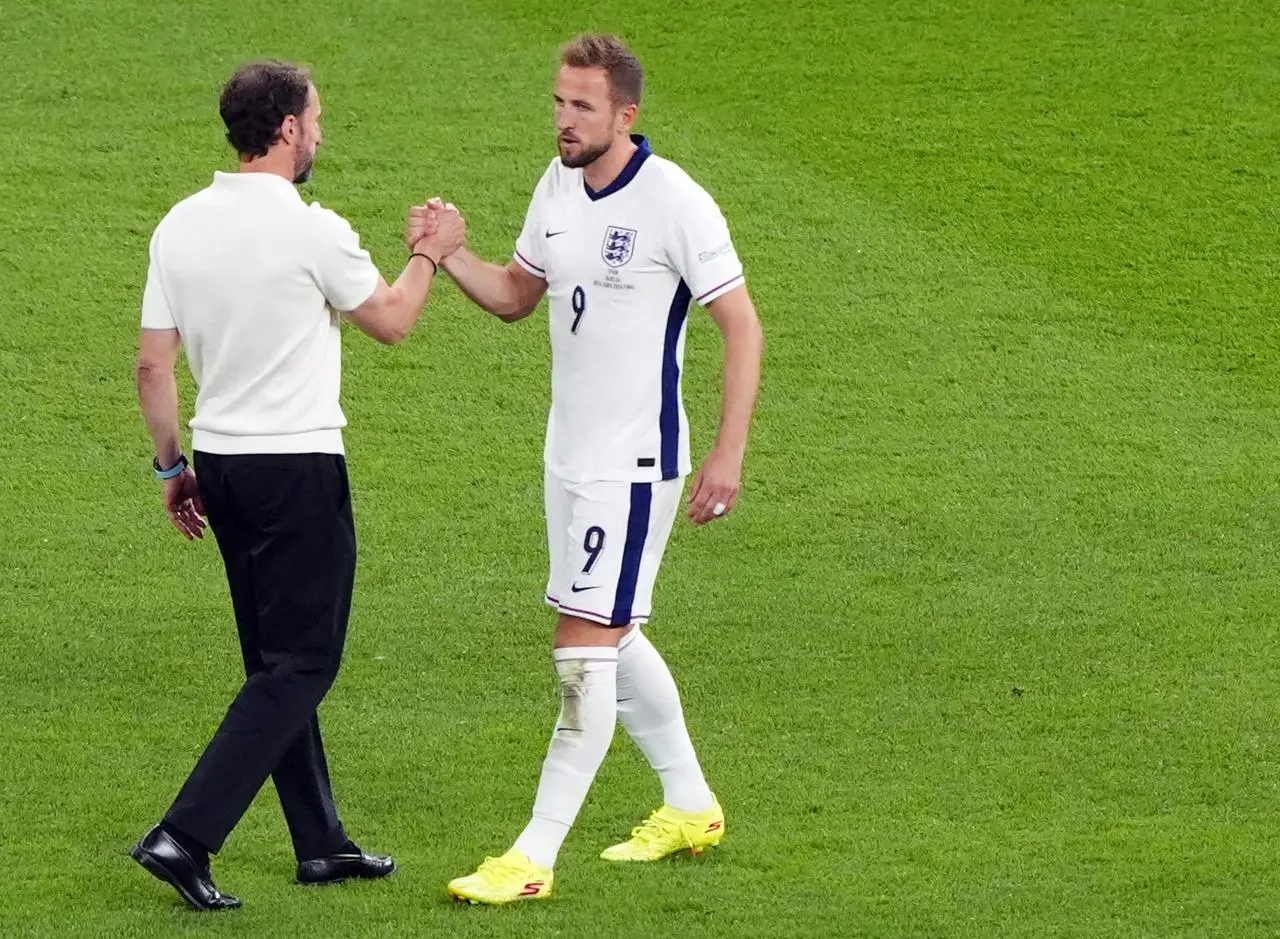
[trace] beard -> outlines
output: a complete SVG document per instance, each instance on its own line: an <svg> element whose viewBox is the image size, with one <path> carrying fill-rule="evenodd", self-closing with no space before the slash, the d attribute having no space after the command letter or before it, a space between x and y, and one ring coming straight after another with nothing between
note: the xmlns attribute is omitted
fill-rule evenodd
<svg viewBox="0 0 1280 939"><path fill-rule="evenodd" d="M308 153L300 151L295 155L293 181L295 185L306 183L311 177L315 159L315 149L311 149Z"/></svg>
<svg viewBox="0 0 1280 939"><path fill-rule="evenodd" d="M565 151L565 144L560 142L559 150L562 164L568 168L584 168L594 162L610 150L610 144L606 143L595 147L588 147L584 145L577 155L569 156Z"/></svg>

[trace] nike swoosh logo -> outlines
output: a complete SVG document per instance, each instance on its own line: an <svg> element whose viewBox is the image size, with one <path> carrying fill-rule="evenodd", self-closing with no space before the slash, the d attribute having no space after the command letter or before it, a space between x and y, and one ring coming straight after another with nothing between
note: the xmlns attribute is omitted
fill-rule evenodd
<svg viewBox="0 0 1280 939"><path fill-rule="evenodd" d="M566 232L568 230L563 230L554 232L547 230L544 236L548 239L557 236Z"/></svg>
<svg viewBox="0 0 1280 939"><path fill-rule="evenodd" d="M578 593L596 589L599 589L600 585L580 587L575 584L571 585L572 593Z"/></svg>

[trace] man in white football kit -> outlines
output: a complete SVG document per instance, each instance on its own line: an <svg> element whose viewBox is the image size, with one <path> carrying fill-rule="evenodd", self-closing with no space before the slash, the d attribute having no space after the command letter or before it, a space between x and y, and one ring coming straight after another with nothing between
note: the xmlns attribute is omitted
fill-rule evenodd
<svg viewBox="0 0 1280 939"><path fill-rule="evenodd" d="M608 861L646 861L718 844L724 833L724 814L705 781L684 723L678 692L664 660L637 627L649 618L653 586L691 465L687 420L680 395L687 312L692 300L708 308L725 338L724 402L719 437L694 482L688 516L698 525L726 515L736 502L745 445L758 384L762 336L725 220L711 197L678 166L653 154L646 139L631 134L642 89L641 67L619 39L584 35L563 49L555 96L560 153L538 182L510 265L487 264L462 248L445 259L444 268L476 303L509 322L525 317L548 295L552 354L552 398L545 450L545 501L551 567L545 600L559 612L554 653L562 691L562 707L542 773L531 820L510 851L449 884L449 893L462 901L497 903L550 896L556 855L587 794L619 719L662 779L665 803L624 842L603 852Z"/></svg>

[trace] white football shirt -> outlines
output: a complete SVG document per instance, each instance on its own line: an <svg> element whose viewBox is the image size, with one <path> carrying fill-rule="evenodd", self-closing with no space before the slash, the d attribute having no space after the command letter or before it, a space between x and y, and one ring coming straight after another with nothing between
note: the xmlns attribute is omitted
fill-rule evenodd
<svg viewBox="0 0 1280 939"><path fill-rule="evenodd" d="M220 454L309 452L342 453L345 419L339 403L341 358L339 319L334 311L353 311L374 293L380 274L347 221L316 203L307 204L288 180L270 173L217 173L211 186L178 203L157 226L150 245L150 264L143 298L141 327L178 330L198 391L192 424L193 449Z"/></svg>
<svg viewBox="0 0 1280 939"><path fill-rule="evenodd" d="M680 394L687 316L691 300L704 305L745 283L725 219L713 199L677 165L653 154L644 137L632 136L639 149L616 180L598 193L587 187L582 169L570 169L554 158L536 187L516 247L515 260L529 272L547 281L552 359L552 397L545 450L547 469L567 481L613 480L646 482L683 477L691 471L687 417Z"/></svg>

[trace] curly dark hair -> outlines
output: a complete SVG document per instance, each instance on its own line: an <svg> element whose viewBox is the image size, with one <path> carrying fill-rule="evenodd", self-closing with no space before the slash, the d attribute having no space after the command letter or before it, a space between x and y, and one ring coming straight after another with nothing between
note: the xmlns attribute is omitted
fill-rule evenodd
<svg viewBox="0 0 1280 939"><path fill-rule="evenodd" d="M277 61L264 61L247 64L238 69L225 86L220 96L220 114L227 128L227 140L242 157L262 157L279 138L282 124L287 115L301 116L306 107L311 78L304 68Z"/></svg>

